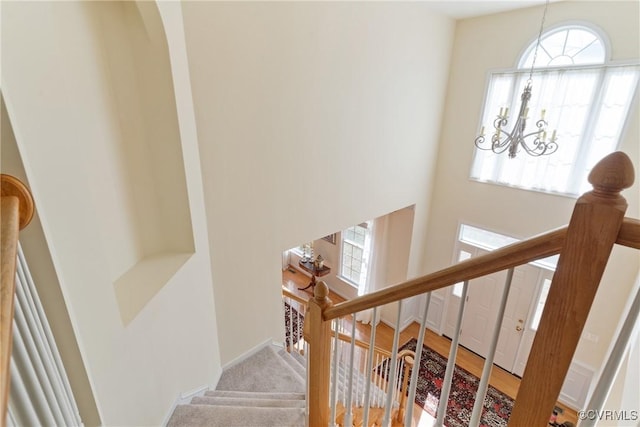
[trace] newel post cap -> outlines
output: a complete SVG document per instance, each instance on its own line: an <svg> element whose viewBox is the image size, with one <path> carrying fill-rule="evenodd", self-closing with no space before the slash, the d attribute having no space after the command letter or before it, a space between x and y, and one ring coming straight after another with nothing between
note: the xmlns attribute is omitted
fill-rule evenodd
<svg viewBox="0 0 640 427"><path fill-rule="evenodd" d="M633 184L635 175L633 164L628 155L623 152L614 152L605 157L596 164L588 176L588 181L592 184L594 195L609 197L615 197L623 190L630 187Z"/></svg>
<svg viewBox="0 0 640 427"><path fill-rule="evenodd" d="M329 292L329 288L327 284L323 281L318 281L315 286L314 289L314 296L315 300L320 301L324 301L328 298Z"/></svg>
<svg viewBox="0 0 640 427"><path fill-rule="evenodd" d="M11 197L17 197L19 204L19 228L22 229L29 224L34 214L34 202L31 193L24 183L23 183L18 179L10 175L4 174L0 174L0 196Z"/></svg>

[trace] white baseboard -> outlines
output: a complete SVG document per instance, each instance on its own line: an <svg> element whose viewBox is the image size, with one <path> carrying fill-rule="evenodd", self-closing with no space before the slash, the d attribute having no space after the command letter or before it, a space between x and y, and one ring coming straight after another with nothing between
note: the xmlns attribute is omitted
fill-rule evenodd
<svg viewBox="0 0 640 427"><path fill-rule="evenodd" d="M246 352L224 365L212 384L203 385L194 389L193 390L179 393L179 394L165 417L161 426L166 426L170 418L178 405L189 403L192 398L196 396L202 395L209 390L215 390L223 371L245 360L264 348L264 347L274 345L281 345L269 339Z"/></svg>
<svg viewBox="0 0 640 427"><path fill-rule="evenodd" d="M209 385L204 385L187 392L181 392L176 399L165 416L163 421L161 425L165 427L168 423L175 410L178 405L185 404L189 403L192 398L199 395L203 395L207 391L213 388L216 388Z"/></svg>

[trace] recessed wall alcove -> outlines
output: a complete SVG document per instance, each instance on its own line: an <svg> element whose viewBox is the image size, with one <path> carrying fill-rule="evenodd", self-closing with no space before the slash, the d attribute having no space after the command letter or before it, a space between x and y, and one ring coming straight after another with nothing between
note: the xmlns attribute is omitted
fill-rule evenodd
<svg viewBox="0 0 640 427"><path fill-rule="evenodd" d="M183 158L168 49L162 22L155 2L88 2L86 6L97 42L102 47L105 87L119 130L119 138L113 142L110 176L105 178L113 181L120 194L115 195L119 207L110 207L110 215L100 219L108 224L106 230L118 228L117 236L103 236L106 245L115 293L123 323L128 324L185 263L194 252L194 241L190 215Z"/></svg>

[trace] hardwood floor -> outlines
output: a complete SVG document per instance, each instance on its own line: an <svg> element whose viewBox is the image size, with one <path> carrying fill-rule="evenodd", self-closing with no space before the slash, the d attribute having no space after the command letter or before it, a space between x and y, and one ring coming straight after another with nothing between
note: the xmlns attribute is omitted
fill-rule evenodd
<svg viewBox="0 0 640 427"><path fill-rule="evenodd" d="M514 399L517 395L521 379L494 365L489 382L492 386ZM306 299L312 297L311 288L307 291L302 291L297 288L306 287L309 282L309 277L294 269L284 270L282 285L295 294ZM457 351L456 364L480 378L484 362L483 358L461 346ZM425 336L425 344L443 356L448 357L451 341L447 338L439 335L428 329ZM381 322L376 329L376 346L386 349L390 351L393 343L394 331L391 327ZM399 344L404 343L410 339L418 337L420 326L414 322L400 333ZM564 412L558 416L558 424L567 421L577 424L577 415L575 411L559 403L557 404ZM356 321L356 338L369 343L371 327ZM416 425L420 424L421 415L427 416L419 406L415 405ZM330 291L330 298L335 303L345 301L342 297Z"/></svg>

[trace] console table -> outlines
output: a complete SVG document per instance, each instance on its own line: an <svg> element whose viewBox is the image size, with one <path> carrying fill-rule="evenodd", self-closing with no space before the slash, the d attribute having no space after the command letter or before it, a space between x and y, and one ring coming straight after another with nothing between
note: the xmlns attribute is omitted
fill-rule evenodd
<svg viewBox="0 0 640 427"><path fill-rule="evenodd" d="M316 285L316 277L321 277L326 275L330 273L330 268L326 266L326 265L320 268L316 268L316 267L313 261L305 261L299 260L299 267L303 270L311 274L311 280L308 286L304 288L297 288L300 290L306 290L312 288Z"/></svg>

